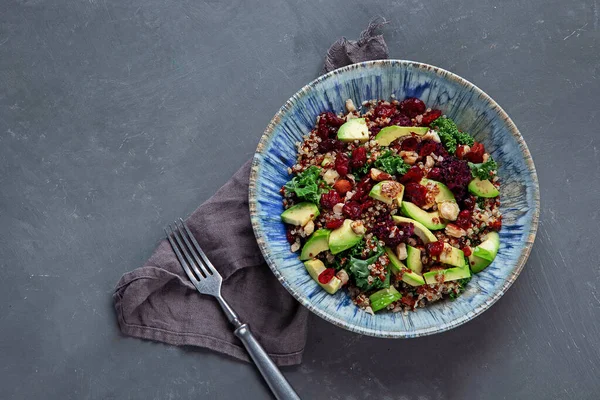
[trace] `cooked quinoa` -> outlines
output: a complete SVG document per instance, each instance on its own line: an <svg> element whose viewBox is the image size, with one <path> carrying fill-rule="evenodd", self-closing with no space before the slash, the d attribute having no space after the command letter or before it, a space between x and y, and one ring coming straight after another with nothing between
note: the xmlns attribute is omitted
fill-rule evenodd
<svg viewBox="0 0 600 400"><path fill-rule="evenodd" d="M314 129L298 142L296 163L288 169L290 180L281 190L285 211L300 204L312 207L309 216L301 221L282 217L287 226L287 237L292 252L300 251L308 271L318 283L331 293L343 288L357 306L369 313L387 309L392 312L415 310L442 299L454 299L463 293L470 280L471 273L478 272L492 262L495 253L489 255L487 244L479 246L502 227L498 190L500 186L496 164L483 145L461 130L439 110L429 108L419 99L364 101L359 110L351 100L346 101L346 113L325 112L317 117ZM305 246L310 238L324 237L313 255ZM347 237L354 243L347 248Z"/></svg>

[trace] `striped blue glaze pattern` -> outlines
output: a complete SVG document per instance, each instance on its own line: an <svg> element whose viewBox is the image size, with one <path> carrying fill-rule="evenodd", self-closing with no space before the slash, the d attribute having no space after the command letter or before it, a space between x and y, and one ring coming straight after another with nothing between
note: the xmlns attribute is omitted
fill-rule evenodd
<svg viewBox="0 0 600 400"><path fill-rule="evenodd" d="M382 60L356 64L336 70L315 80L295 94L279 111L266 129L253 160L250 188L250 205L252 224L261 250L270 267L281 282L298 301L318 315L339 326L362 334L393 338L408 338L441 332L461 324L477 316L497 300L514 281L525 264L535 237L539 212L539 189L534 165L526 145L514 124L501 108L485 93L469 82L449 72L426 64L396 60ZM286 168L294 164L296 155L296 143L311 130L319 113L328 110L336 112L343 111L345 100L351 98L357 105L369 99L389 99L392 94L397 98L417 97L433 108L438 108L455 120L461 129L470 133L488 149L499 164L499 174L502 181L501 196L504 224L500 234L502 246L494 263L472 279L467 291L454 302L444 301L408 314L380 312L374 316L360 310L352 304L344 291L329 296L310 278L296 254L290 252L280 215L283 210L279 190L290 178Z"/></svg>

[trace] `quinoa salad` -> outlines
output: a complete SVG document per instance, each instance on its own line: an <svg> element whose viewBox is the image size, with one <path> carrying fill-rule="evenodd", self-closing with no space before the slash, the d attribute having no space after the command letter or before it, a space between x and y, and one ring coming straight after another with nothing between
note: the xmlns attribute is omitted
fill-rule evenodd
<svg viewBox="0 0 600 400"><path fill-rule="evenodd" d="M444 299L454 300L464 292L473 274L480 272L492 263L498 252L500 242L498 232L502 226L497 165L483 146L439 110L429 108L418 98L407 98L401 101L393 98L389 101L377 100L365 101L359 109L351 100L346 100L346 113L324 112L317 117L314 129L299 142L296 163L287 170L291 178L281 189L284 210L281 216L292 252L297 252L309 275L330 295L343 289L357 306L369 313L410 311Z"/></svg>

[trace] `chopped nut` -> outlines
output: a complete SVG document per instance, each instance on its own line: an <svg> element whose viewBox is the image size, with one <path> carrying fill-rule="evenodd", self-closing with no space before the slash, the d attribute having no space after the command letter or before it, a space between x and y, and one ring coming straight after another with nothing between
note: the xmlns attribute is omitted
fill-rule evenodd
<svg viewBox="0 0 600 400"><path fill-rule="evenodd" d="M339 175L336 170L332 169L329 169L324 173L323 178L326 183L332 186L339 177Z"/></svg>
<svg viewBox="0 0 600 400"><path fill-rule="evenodd" d="M435 130L430 130L421 138L424 140L432 140L438 143L442 142L441 141L438 134Z"/></svg>
<svg viewBox="0 0 600 400"><path fill-rule="evenodd" d="M353 99L347 99L345 103L346 110L351 113L352 112L356 111L356 108L352 100Z"/></svg>
<svg viewBox="0 0 600 400"><path fill-rule="evenodd" d="M460 210L458 204L454 201L443 201L445 202L438 203L438 207L440 215L443 218L454 222L457 218Z"/></svg>
<svg viewBox="0 0 600 400"><path fill-rule="evenodd" d="M343 269L342 269L336 273L336 277L341 280L342 286L347 284L349 280L349 276L345 270Z"/></svg>
<svg viewBox="0 0 600 400"><path fill-rule="evenodd" d="M399 260L406 260L407 258L407 250L406 245L405 243L401 243L397 245L396 250L396 254Z"/></svg>
<svg viewBox="0 0 600 400"><path fill-rule="evenodd" d="M300 248L300 243L301 242L298 241L294 242L291 246L291 251L293 252L297 252Z"/></svg>
<svg viewBox="0 0 600 400"><path fill-rule="evenodd" d="M465 236L466 236L467 232L465 230L454 224L448 224L445 229L446 234L453 237L458 238Z"/></svg>
<svg viewBox="0 0 600 400"><path fill-rule="evenodd" d="M426 158L425 167L429 169L433 167L434 165L434 161L432 157L431 156L427 156Z"/></svg>
<svg viewBox="0 0 600 400"><path fill-rule="evenodd" d="M418 158L418 154L414 151L400 151L399 155L401 156L406 163L410 165L414 165Z"/></svg>
<svg viewBox="0 0 600 400"><path fill-rule="evenodd" d="M389 174L376 168L371 168L370 172L370 176L373 180L378 181L391 180L393 177Z"/></svg>
<svg viewBox="0 0 600 400"><path fill-rule="evenodd" d="M344 208L344 203L338 203L334 205L333 210L334 213L340 215L342 214L343 206Z"/></svg>
<svg viewBox="0 0 600 400"><path fill-rule="evenodd" d="M304 232L307 236L312 234L314 231L315 226L313 220L309 220L303 228Z"/></svg>
<svg viewBox="0 0 600 400"><path fill-rule="evenodd" d="M351 227L355 234L356 233L358 235L363 235L366 231L364 226L362 222L360 221L354 221L351 223Z"/></svg>

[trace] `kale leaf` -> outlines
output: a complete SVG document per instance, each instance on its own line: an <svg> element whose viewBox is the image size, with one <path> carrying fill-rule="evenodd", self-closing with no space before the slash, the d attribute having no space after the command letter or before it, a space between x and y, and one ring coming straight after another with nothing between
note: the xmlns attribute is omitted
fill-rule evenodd
<svg viewBox="0 0 600 400"><path fill-rule="evenodd" d="M389 149L387 152L379 156L374 163L375 167L391 175L403 175L410 169L410 165L406 164L403 159L399 156L394 155Z"/></svg>
<svg viewBox="0 0 600 400"><path fill-rule="evenodd" d="M461 279L457 281L457 282L459 286L458 292L454 292L454 291L449 294L449 298L453 301L461 295L466 289L467 284L470 282L471 278L472 277L468 277L468 278Z"/></svg>
<svg viewBox="0 0 600 400"><path fill-rule="evenodd" d="M440 117L432 122L430 126L436 129L444 147L448 150L449 153L454 154L458 144L472 146L474 143L474 139L467 133L459 131L458 127L453 120L445 117Z"/></svg>
<svg viewBox="0 0 600 400"><path fill-rule="evenodd" d="M377 278L373 279L372 283L369 284L368 279L370 272L368 268L369 264L374 264L383 253L383 251L377 253L373 256L365 260L352 257L350 257L349 266L349 273L353 276L358 288L364 291L369 291L379 289L388 288L390 285L390 276L389 267L386 271L386 277L384 282Z"/></svg>
<svg viewBox="0 0 600 400"><path fill-rule="evenodd" d="M478 178L484 180L490 179L491 175L491 171L495 171L498 167L496 162L490 157L488 161L484 163L475 164L470 162L468 164L471 169L472 174L474 178Z"/></svg>
<svg viewBox="0 0 600 400"><path fill-rule="evenodd" d="M285 184L285 189L296 194L299 199L317 204L319 204L321 195L329 190L320 177L320 168L315 166L311 166L296 176L291 180Z"/></svg>

